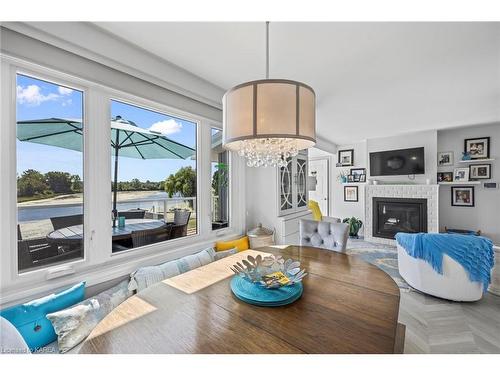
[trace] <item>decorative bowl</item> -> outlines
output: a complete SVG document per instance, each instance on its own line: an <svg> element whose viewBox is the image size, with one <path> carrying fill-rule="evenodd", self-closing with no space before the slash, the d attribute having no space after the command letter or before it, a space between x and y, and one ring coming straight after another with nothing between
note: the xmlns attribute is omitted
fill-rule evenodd
<svg viewBox="0 0 500 375"><path fill-rule="evenodd" d="M252 283L268 289L275 289L290 286L300 282L307 274L304 269L300 270L300 262L289 259L285 260L280 256L269 256L263 257L260 255L254 257L250 255L247 258L233 265L231 269L236 275Z"/></svg>

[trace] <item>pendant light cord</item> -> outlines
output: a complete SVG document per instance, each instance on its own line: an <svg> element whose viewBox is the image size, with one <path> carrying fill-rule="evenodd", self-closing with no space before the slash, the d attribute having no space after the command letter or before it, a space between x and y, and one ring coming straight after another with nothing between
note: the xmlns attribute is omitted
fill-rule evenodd
<svg viewBox="0 0 500 375"><path fill-rule="evenodd" d="M269 23L271 22L267 21L266 22L266 79L269 79Z"/></svg>

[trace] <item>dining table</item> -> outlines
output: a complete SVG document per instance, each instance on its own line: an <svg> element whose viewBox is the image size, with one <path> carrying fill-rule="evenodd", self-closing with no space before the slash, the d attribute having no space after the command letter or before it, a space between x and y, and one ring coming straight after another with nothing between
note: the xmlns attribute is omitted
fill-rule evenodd
<svg viewBox="0 0 500 375"><path fill-rule="evenodd" d="M97 325L79 349L80 353L310 353L401 353L404 345L404 326L398 323L399 300L400 296L399 288L391 277L382 270L358 257L324 249L302 246L289 246L284 248L268 247L244 251L238 253L158 283L140 291L119 305ZM237 298L231 291L230 279L235 276L231 270L231 265L251 255L255 257L259 254L263 256L273 255L297 260L307 273L303 281L303 294L298 300L286 306L274 307L263 307L249 304Z"/></svg>
<svg viewBox="0 0 500 375"><path fill-rule="evenodd" d="M166 224L163 220L145 219L126 219L125 225L122 227L118 226L112 227L112 240L115 241L127 239L131 238L132 231L145 230L151 230L153 231L166 225ZM60 245L71 245L82 241L84 233L83 224L79 224L77 225L69 226L52 231L47 234L46 238L48 242ZM112 226L111 221L109 226Z"/></svg>

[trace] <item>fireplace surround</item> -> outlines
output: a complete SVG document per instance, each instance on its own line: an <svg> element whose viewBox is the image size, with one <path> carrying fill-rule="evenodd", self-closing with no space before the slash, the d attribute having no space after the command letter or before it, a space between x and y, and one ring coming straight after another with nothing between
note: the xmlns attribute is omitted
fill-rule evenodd
<svg viewBox="0 0 500 375"><path fill-rule="evenodd" d="M365 213L365 218L363 227L365 240L389 245L395 245L395 240L390 238L380 237L373 236L373 216L376 212L373 203L373 198L393 198L416 199L425 199L427 202L427 232L434 233L439 231L439 218L438 214L439 206L439 185L435 184L428 185L424 184L380 184L376 185L365 185L364 193Z"/></svg>

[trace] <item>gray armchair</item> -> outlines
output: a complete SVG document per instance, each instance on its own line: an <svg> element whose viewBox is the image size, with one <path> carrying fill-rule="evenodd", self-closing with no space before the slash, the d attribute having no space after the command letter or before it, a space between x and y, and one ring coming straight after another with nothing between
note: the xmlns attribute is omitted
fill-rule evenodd
<svg viewBox="0 0 500 375"><path fill-rule="evenodd" d="M299 225L300 245L305 246L309 246L323 248L340 252L344 252L346 249L349 231L348 225L344 223L321 221L308 220L302 219Z"/></svg>

